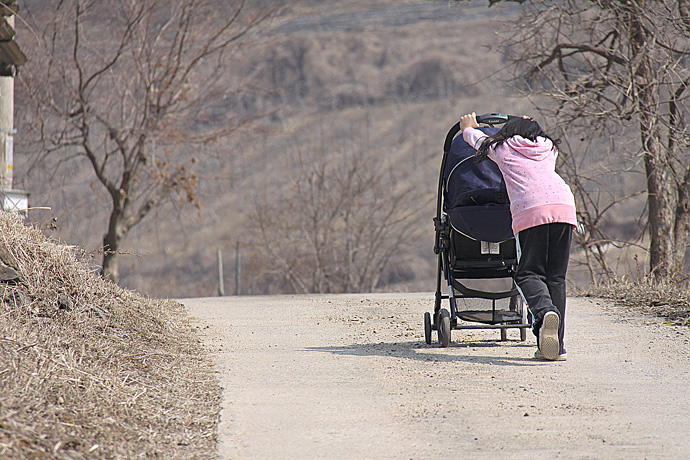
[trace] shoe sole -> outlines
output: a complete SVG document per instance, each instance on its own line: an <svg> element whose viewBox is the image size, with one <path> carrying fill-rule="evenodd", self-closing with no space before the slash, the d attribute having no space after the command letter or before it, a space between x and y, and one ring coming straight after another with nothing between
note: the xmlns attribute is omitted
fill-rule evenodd
<svg viewBox="0 0 690 460"><path fill-rule="evenodd" d="M545 314L540 331L540 350L544 358L545 359L554 361L558 359L560 350L560 345L558 335L558 333L560 322L558 314L554 312L549 312Z"/></svg>
<svg viewBox="0 0 690 460"><path fill-rule="evenodd" d="M537 350L534 355L534 358L538 360L546 360L539 350ZM559 354L556 360L554 361L566 361L567 359L567 354L563 353L564 354Z"/></svg>

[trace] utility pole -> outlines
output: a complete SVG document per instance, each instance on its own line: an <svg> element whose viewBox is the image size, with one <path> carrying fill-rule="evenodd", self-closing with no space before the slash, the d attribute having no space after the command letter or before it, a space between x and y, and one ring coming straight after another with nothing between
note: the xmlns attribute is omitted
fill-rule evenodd
<svg viewBox="0 0 690 460"><path fill-rule="evenodd" d="M225 296L224 284L223 263L222 257L222 253L221 249L217 249L217 256L218 278L218 296Z"/></svg>
<svg viewBox="0 0 690 460"><path fill-rule="evenodd" d="M236 245L236 270L235 274L236 282L236 294L238 297L241 293L241 261L240 242L238 241Z"/></svg>
<svg viewBox="0 0 690 460"><path fill-rule="evenodd" d="M28 209L28 193L14 189L14 154L13 150L15 129L14 128L14 80L18 71L18 67L26 63L27 59L14 39L15 33L14 27L15 15L19 9L16 0L0 0L0 168L0 190L2 194L0 204L3 210L16 212L25 216Z"/></svg>

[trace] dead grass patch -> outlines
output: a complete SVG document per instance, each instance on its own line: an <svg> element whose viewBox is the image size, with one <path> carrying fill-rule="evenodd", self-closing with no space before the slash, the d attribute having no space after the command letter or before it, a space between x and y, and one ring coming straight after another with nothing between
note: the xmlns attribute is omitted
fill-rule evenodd
<svg viewBox="0 0 690 460"><path fill-rule="evenodd" d="M584 295L610 299L616 304L623 307L636 310L643 314L648 314L664 318L673 324L685 326L690 326L690 289L686 285L670 282L661 282L649 279L634 282L625 279L606 284L590 286Z"/></svg>
<svg viewBox="0 0 690 460"><path fill-rule="evenodd" d="M177 302L145 298L106 281L88 267L86 253L50 240L36 228L27 226L14 216L0 211L0 259L18 273L17 279L0 282L0 458L25 459L49 459L214 458L220 395L220 388L211 364L187 320L182 306Z"/></svg>

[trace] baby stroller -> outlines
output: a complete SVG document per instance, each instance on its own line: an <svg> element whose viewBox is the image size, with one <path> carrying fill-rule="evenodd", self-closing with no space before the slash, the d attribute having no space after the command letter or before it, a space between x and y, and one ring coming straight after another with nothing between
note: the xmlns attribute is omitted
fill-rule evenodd
<svg viewBox="0 0 690 460"><path fill-rule="evenodd" d="M526 339L526 329L530 327L526 308L513 280L517 264L517 250L511 226L510 205L502 175L496 164L491 159L476 164L474 156L476 152L459 134L460 128L457 122L446 135L438 188L434 251L438 256L438 265L434 313L426 312L424 316L425 341L431 345L433 329L438 331L438 341L443 348L450 344L452 329L500 329L501 340L507 340L507 328L519 328L521 341ZM488 126L480 128L487 136L499 131L495 126L506 122L510 116L494 113L476 116L478 123ZM448 293L442 294L442 274L447 283ZM444 299L448 300L450 310L440 307ZM482 303L491 305L481 309L476 308ZM484 299L470 303L464 299ZM464 309L460 305L460 300L465 303ZM495 284L503 285L496 289Z"/></svg>

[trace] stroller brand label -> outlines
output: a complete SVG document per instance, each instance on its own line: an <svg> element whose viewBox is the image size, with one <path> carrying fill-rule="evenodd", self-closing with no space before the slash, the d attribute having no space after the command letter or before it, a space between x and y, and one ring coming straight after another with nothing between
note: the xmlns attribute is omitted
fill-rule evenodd
<svg viewBox="0 0 690 460"><path fill-rule="evenodd" d="M481 254L500 254L500 247L499 243L491 242L481 241Z"/></svg>

